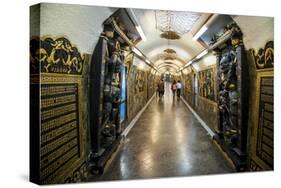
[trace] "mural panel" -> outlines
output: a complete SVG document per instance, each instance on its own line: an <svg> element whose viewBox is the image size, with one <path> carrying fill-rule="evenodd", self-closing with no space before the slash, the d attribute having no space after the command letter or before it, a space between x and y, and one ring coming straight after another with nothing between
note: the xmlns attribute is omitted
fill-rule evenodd
<svg viewBox="0 0 281 188"><path fill-rule="evenodd" d="M137 70L136 72L135 79L136 83L135 84L135 94L140 94L138 93L144 92L145 86L145 72L140 70Z"/></svg>
<svg viewBox="0 0 281 188"><path fill-rule="evenodd" d="M198 74L198 94L201 96L214 101L215 99L215 83L214 85L215 79L215 67L211 68L203 71L200 71Z"/></svg>
<svg viewBox="0 0 281 188"><path fill-rule="evenodd" d="M193 86L194 88L193 83L194 83L193 78L193 72L190 73L186 75L185 74L183 79L185 80L185 89L184 94L183 92L185 98L190 105L193 106L193 101L192 103L194 95L193 90Z"/></svg>

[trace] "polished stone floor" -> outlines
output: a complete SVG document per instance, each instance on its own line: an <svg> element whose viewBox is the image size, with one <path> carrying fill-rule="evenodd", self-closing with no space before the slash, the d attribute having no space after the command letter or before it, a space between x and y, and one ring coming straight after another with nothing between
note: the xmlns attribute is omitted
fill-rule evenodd
<svg viewBox="0 0 281 188"><path fill-rule="evenodd" d="M115 155L106 168L103 175L95 175L90 178L89 181L121 180L151 178L200 175L226 173L233 172L229 164L207 134L207 133L181 100L173 98L168 85L164 98L161 100L155 97L131 130Z"/></svg>

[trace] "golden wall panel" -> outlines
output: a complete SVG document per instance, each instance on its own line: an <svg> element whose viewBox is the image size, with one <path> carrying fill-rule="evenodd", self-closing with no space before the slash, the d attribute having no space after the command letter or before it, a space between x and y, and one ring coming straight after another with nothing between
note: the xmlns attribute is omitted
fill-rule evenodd
<svg viewBox="0 0 281 188"><path fill-rule="evenodd" d="M274 166L274 142L273 137L274 133L274 54L273 41L268 41L263 49L259 49L257 53L253 50L249 50L248 57L250 68L250 100L249 123L250 127L249 132L250 132L249 139L249 151L250 155L249 160L249 169L252 171L273 170Z"/></svg>
<svg viewBox="0 0 281 188"><path fill-rule="evenodd" d="M212 66L212 67L206 70L198 72L198 94L201 96L214 101L215 99L215 66Z"/></svg>
<svg viewBox="0 0 281 188"><path fill-rule="evenodd" d="M250 149L251 159L252 163L256 163L255 167L259 166L260 169L264 170L268 170L273 169L273 132L274 128L273 123L273 118L274 114L273 107L274 103L273 94L273 71L263 71L261 72L257 72L255 85L257 89L253 93L254 100L253 98L254 103L252 105L252 110L250 113L251 130L250 145ZM253 166L250 166L251 170L255 170Z"/></svg>
<svg viewBox="0 0 281 188"><path fill-rule="evenodd" d="M81 126L86 123L81 120L82 113L86 113L83 103L79 102L84 100L80 94L85 92L82 86L82 80L81 76L75 75L70 75L66 76L59 74L41 73L41 100L42 104L41 111L41 151L40 164L41 174L40 179L43 184L48 183L63 183L81 164L85 162L86 144L86 131L85 126Z"/></svg>
<svg viewBox="0 0 281 188"><path fill-rule="evenodd" d="M77 170L82 174L86 175L85 170L86 151L87 127L87 96L88 91L87 84L88 65L89 61L89 55L80 53L75 45L71 44L70 40L63 36L53 36L50 35L41 37L32 37L30 43L30 71L31 75L30 79L32 92L39 92L33 96L38 96L38 106L32 106L32 108L38 107L39 111L38 113L39 119L31 123L31 130L40 124L38 132L34 131L31 134L39 134L39 149L37 158L38 162L38 179L32 179L40 184L54 184L67 182L71 179L72 182L78 178L72 178ZM31 175L35 176L37 172L33 171ZM35 108L32 113L36 114ZM38 135L30 135L36 137Z"/></svg>

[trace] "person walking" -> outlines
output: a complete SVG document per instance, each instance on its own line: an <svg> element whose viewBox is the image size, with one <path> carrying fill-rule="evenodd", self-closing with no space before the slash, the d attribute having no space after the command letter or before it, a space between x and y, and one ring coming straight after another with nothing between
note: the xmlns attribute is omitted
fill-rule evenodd
<svg viewBox="0 0 281 188"><path fill-rule="evenodd" d="M177 96L180 97L181 93L182 85L180 80L178 80L176 85L177 91Z"/></svg>
<svg viewBox="0 0 281 188"><path fill-rule="evenodd" d="M174 80L171 86L171 89L173 93L173 97L175 97L175 94L177 90L177 85L176 80Z"/></svg>
<svg viewBox="0 0 281 188"><path fill-rule="evenodd" d="M158 96L159 94L159 99L162 99L162 97L164 94L165 89L164 88L164 81L165 80L161 79L157 86Z"/></svg>

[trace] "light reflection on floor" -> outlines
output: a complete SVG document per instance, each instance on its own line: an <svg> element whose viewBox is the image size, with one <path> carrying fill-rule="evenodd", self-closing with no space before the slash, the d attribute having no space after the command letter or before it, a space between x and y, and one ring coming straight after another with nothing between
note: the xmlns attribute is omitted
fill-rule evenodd
<svg viewBox="0 0 281 188"><path fill-rule="evenodd" d="M159 98L155 98L139 119L127 137L126 143L124 143L112 161L108 166L102 176L92 176L88 181L113 180L165 177L178 176L184 176L206 174L213 174L234 172L225 160L203 128L196 119L186 107L182 101L177 99L177 97L173 98L170 87L167 83L164 97L160 102Z"/></svg>

